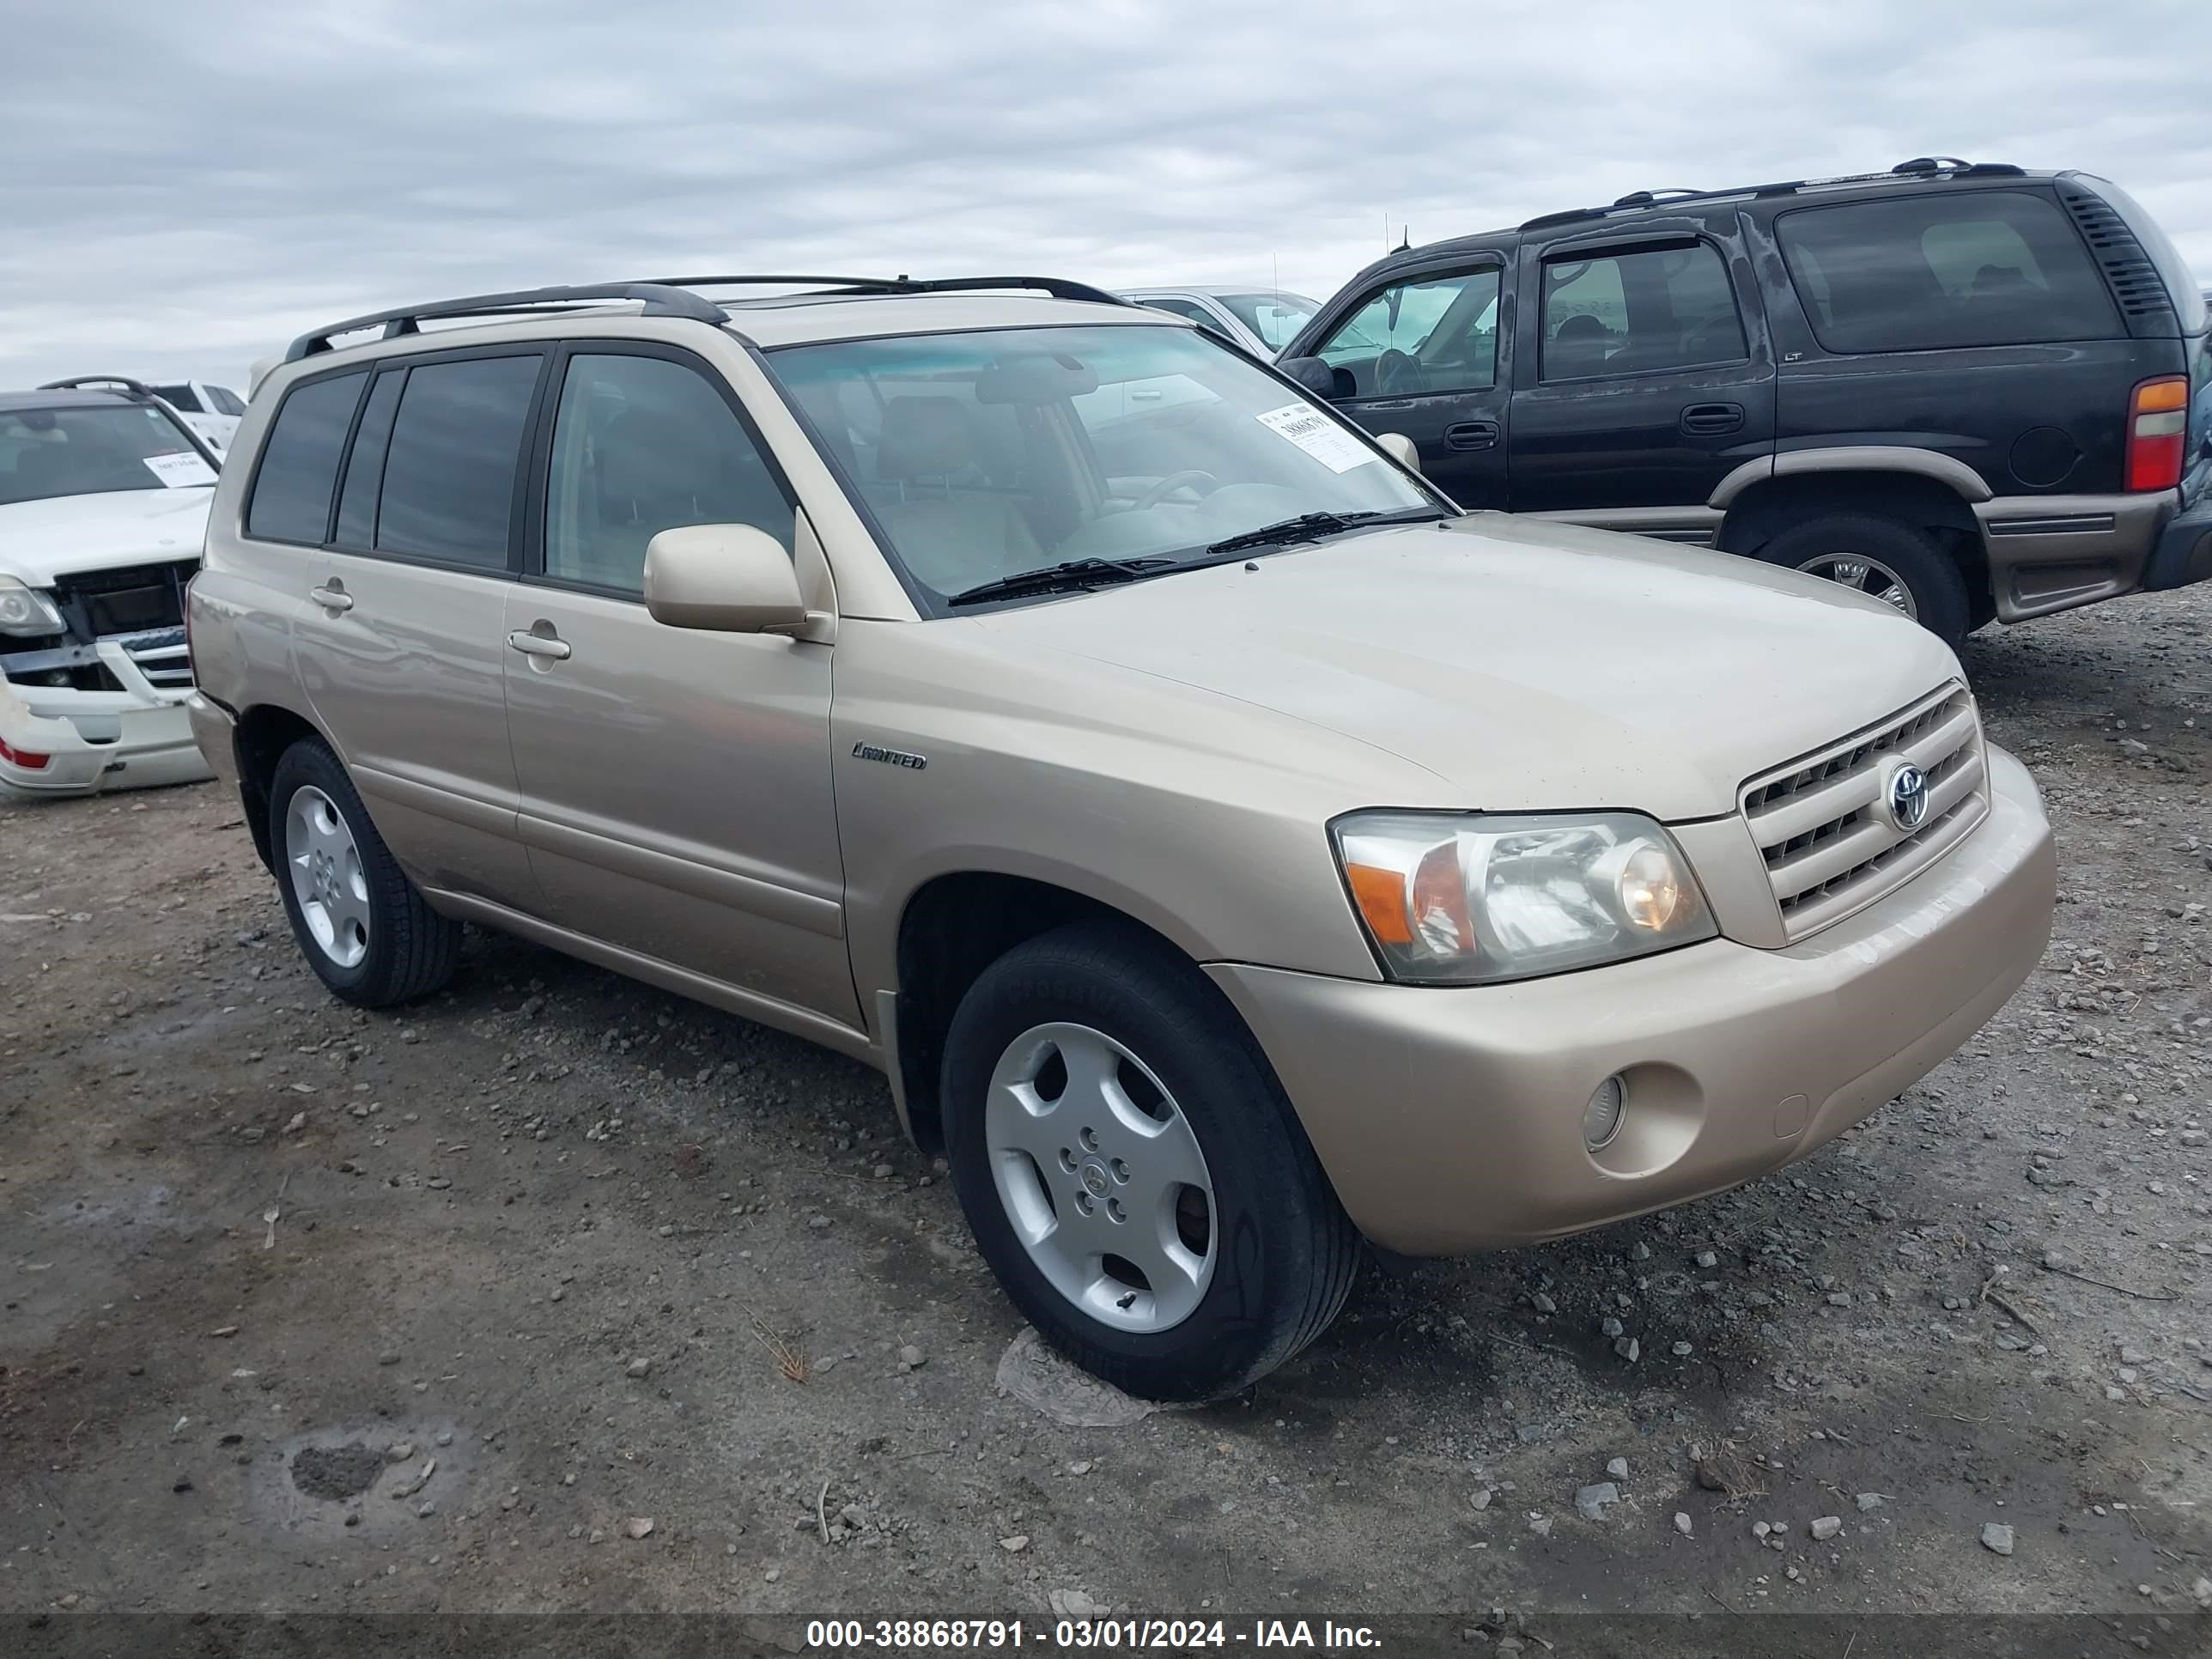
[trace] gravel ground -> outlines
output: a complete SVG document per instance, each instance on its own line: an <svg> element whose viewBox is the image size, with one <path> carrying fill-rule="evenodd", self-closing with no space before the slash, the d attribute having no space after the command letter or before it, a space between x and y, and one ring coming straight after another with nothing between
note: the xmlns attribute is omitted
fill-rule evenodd
<svg viewBox="0 0 2212 1659"><path fill-rule="evenodd" d="M1576 1610L2142 1613L2182 1650L2207 1634L2212 1569L2212 591L2104 606L1972 641L1966 657L1994 733L2035 769L2058 824L2063 894L2044 968L1965 1053L1818 1158L1737 1193L1559 1245L1365 1277L1346 1317L1300 1361L1229 1405L1070 1428L1034 1402L1015 1318L975 1260L941 1169L900 1141L881 1080L837 1057L513 941L477 937L452 992L396 1016L363 1016L326 998L300 961L231 801L211 787L0 811L0 1608L11 1610L963 1612L1455 1612L1484 1640Z"/></svg>

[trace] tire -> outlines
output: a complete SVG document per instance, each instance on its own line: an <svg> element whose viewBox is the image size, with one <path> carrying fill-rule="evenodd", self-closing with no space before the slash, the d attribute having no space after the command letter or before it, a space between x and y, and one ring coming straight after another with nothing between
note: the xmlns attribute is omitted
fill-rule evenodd
<svg viewBox="0 0 2212 1659"><path fill-rule="evenodd" d="M319 739L301 738L283 753L273 771L269 794L269 836L282 899L297 943L311 967L333 994L355 1006L376 1009L414 1000L443 988L459 965L460 924L432 910L392 858L336 755ZM295 806L301 823L301 834L293 833Z"/></svg>
<svg viewBox="0 0 2212 1659"><path fill-rule="evenodd" d="M1085 1370L1131 1394L1160 1401L1204 1401L1237 1392L1282 1364L1323 1332L1342 1306L1358 1262L1359 1243L1269 1066L1233 1009L1196 968L1133 926L1082 922L1024 943L988 967L962 999L948 1033L941 1080L951 1180L982 1255L1018 1308L1050 1343ZM1100 1077L1104 1060L1121 1092L1085 1089L1079 1080ZM1124 1243L1129 1255L1084 1253L1085 1243ZM1018 1103L1018 1087L1028 1087L1041 1113ZM1027 1149L1009 1145L1009 1130L1036 1143ZM1088 1283L1088 1303L1066 1286Z"/></svg>
<svg viewBox="0 0 2212 1659"><path fill-rule="evenodd" d="M1762 561L1838 580L1834 568L1860 567L1868 573L1864 580L1844 583L1877 596L1892 587L1904 598L1898 607L1955 648L1968 632L1969 608L1964 580L1955 562L1928 532L1899 520L1869 514L1839 514L1808 520L1781 532L1758 552Z"/></svg>

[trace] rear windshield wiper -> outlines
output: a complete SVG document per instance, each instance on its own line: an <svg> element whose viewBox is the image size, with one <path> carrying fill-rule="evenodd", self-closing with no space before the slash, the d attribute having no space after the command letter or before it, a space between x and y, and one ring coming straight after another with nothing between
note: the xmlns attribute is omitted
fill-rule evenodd
<svg viewBox="0 0 2212 1659"><path fill-rule="evenodd" d="M1245 549L1318 539L1364 525L1382 521L1404 521L1446 516L1441 508L1427 507L1389 511L1370 510L1348 513L1317 512L1304 514L1212 543L1205 550L1211 555L1228 554Z"/></svg>
<svg viewBox="0 0 2212 1659"><path fill-rule="evenodd" d="M950 597L945 603L952 607L997 599L1073 590L1136 580L1177 562L1163 556L1122 559L1084 558L1018 573L974 586Z"/></svg>

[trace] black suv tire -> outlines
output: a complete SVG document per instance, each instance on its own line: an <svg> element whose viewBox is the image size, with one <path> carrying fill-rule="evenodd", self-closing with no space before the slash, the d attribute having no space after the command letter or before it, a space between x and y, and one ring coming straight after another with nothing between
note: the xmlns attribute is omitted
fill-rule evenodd
<svg viewBox="0 0 2212 1659"><path fill-rule="evenodd" d="M448 983L458 966L462 933L460 924L432 910L390 854L337 755L319 739L301 738L284 751L273 771L269 794L269 837L281 898L302 955L326 987L343 1001L375 1009L416 1000ZM288 830L295 802L325 821L336 820L336 835L349 843L358 862L357 872L339 869L331 878L354 890L365 921L356 960L320 939L307 914L289 848Z"/></svg>
<svg viewBox="0 0 2212 1659"><path fill-rule="evenodd" d="M1894 577L1910 600L1911 616L1955 649L1969 630L1970 611L1965 582L1957 565L1929 532L1902 521L1871 514L1834 514L1810 519L1784 530L1759 550L1758 556L1767 562L1828 576L1827 565L1837 561L1862 560L1875 567L1863 591L1878 594L1884 586L1883 570Z"/></svg>
<svg viewBox="0 0 2212 1659"><path fill-rule="evenodd" d="M1054 1346L1086 1370L1143 1398L1200 1402L1234 1393L1283 1364L1322 1333L1342 1306L1358 1266L1360 1243L1278 1082L1235 1011L1196 968L1133 926L1080 922L1018 945L982 973L957 1008L945 1048L942 1096L951 1179L981 1251L1017 1307ZM1109 1060L1122 1102L1157 1084L1158 1097L1139 1107L1161 1123L1160 1146L1188 1127L1211 1194L1205 1212L1210 1275L1187 1314L1152 1329L1123 1328L1085 1309L1053 1281L1053 1247L1034 1242L1037 1228L1071 1226L1074 1255L1125 1221L1178 1237L1196 1259L1189 1192L1147 1169L1147 1138L1071 1095L1070 1068L1037 1034L1049 1027ZM995 1074L1037 1052L1048 1052L1030 1087L1052 1120L1039 1133L1066 1149L1024 1156L992 1144L988 1113ZM1024 1243L1000 1185L1000 1158L1028 1196L1032 1241ZM1107 1305L1136 1281L1114 1274L1134 1263L1109 1254L1089 1284ZM1147 1289L1118 1305L1158 1309L1165 1300Z"/></svg>

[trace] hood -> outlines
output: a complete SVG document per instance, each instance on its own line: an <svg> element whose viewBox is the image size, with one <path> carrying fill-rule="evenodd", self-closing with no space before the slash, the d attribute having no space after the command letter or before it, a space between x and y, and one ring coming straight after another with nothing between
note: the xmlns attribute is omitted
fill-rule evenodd
<svg viewBox="0 0 2212 1659"><path fill-rule="evenodd" d="M1744 781L1875 721L1961 672L1950 650L1917 625L1864 595L1739 557L1498 514L1476 514L1448 524L1386 529L1185 574L993 615L988 624L1027 644L1080 655L1267 708L1388 750L1425 771L1429 798L1370 803L1504 811L1622 807L1676 821L1733 813Z"/></svg>
<svg viewBox="0 0 2212 1659"><path fill-rule="evenodd" d="M79 571L198 557L202 550L213 488L197 487L114 491L0 505L0 570L34 586L50 586L58 576Z"/></svg>

